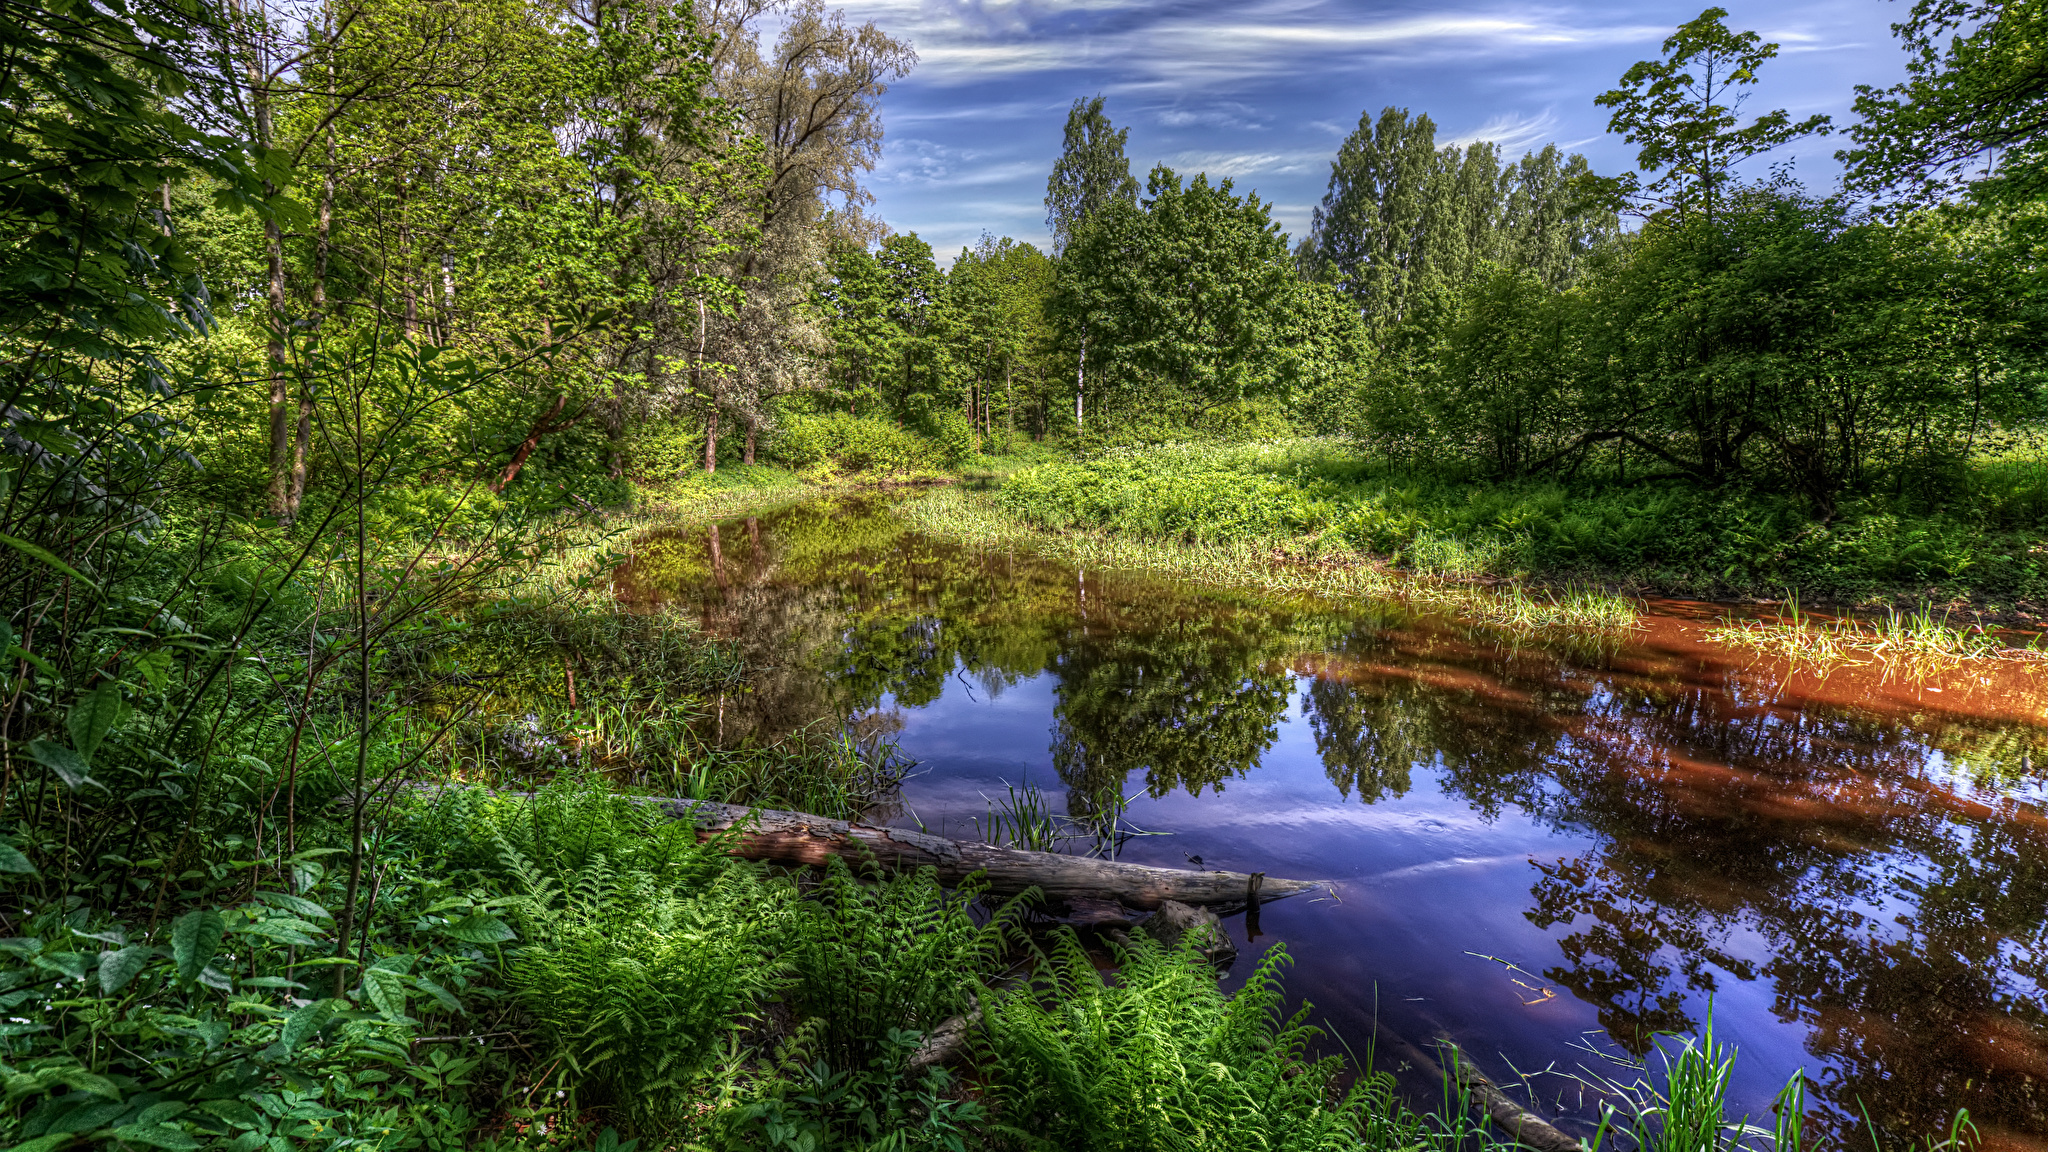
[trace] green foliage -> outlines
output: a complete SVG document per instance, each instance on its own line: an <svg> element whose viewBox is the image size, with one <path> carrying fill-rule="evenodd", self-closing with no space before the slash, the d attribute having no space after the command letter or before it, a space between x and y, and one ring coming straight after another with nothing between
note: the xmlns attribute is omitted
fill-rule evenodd
<svg viewBox="0 0 2048 1152"><path fill-rule="evenodd" d="M10 191L0 227L7 258L0 284L0 307L8 317L11 373L47 376L70 355L114 362L135 352L135 342L191 333L209 325L207 298L189 250L174 237L157 208L158 191L170 180L201 178L212 182L221 202L245 209L265 205L263 180L279 181L279 159L236 138L229 108L236 107L215 10L171 1L109 5L35 2L13 5L0 25L0 50L11 63L0 78L0 102L18 111L0 124L0 179Z"/></svg>
<svg viewBox="0 0 2048 1152"><path fill-rule="evenodd" d="M1287 958L1282 947L1268 951L1242 989L1226 1001L1192 936L1176 949L1166 949L1139 934L1120 954L1117 982L1106 982L1071 931L1060 932L1040 977L1027 988L985 996L984 1064L992 1074L990 1097L997 1132L1015 1148L1119 1152L1162 1149L1351 1149L1409 1146L1421 1133L1390 1106L1390 1081L1369 1075L1340 1095L1335 1087L1342 1061L1307 1056L1317 1031L1305 1024L1307 1008L1282 1021L1278 971Z"/></svg>
<svg viewBox="0 0 2048 1152"><path fill-rule="evenodd" d="M1105 98L1099 95L1092 99L1077 99L1070 110L1064 130L1063 150L1049 177L1045 201L1048 229L1052 233L1054 254L1061 255L1100 213L1114 204L1135 204L1138 189L1125 154L1129 129L1114 129L1104 110Z"/></svg>
<svg viewBox="0 0 2048 1152"><path fill-rule="evenodd" d="M884 418L853 416L838 412L813 413L789 412L783 416L771 450L778 461L808 473L829 474L836 471L890 475L913 475L935 472L949 463L962 444L956 426L949 441L933 439ZM946 413L933 418L944 431Z"/></svg>
<svg viewBox="0 0 2048 1152"><path fill-rule="evenodd" d="M2048 140L2042 134L2044 104L2048 104L2048 68L2044 68L2040 45L2047 14L2039 5L1957 0L1917 0L1905 21L1892 25L1906 52L1907 80L1888 89L1858 84L1855 107L1862 121L1850 129L1856 147L1837 154L1848 166L1847 183L1861 191L1894 194L1909 204L1936 204L1961 191L1998 203L2037 200L2048 188Z"/></svg>
<svg viewBox="0 0 2048 1152"><path fill-rule="evenodd" d="M1662 44L1663 59L1638 62L1625 72L1618 87L1597 97L1596 104L1614 109L1608 130L1639 146L1638 163L1643 170L1665 174L1644 188L1633 173L1611 184L1622 195L1641 195L1658 208L1713 216L1734 165L1784 145L1801 136L1828 131L1830 117L1817 114L1795 124L1785 110L1771 111L1742 126L1737 113L1746 96L1741 89L1757 84L1760 66L1777 55L1778 44L1764 42L1755 32L1732 32L1723 23L1727 10L1713 6L1680 27Z"/></svg>
<svg viewBox="0 0 2048 1152"><path fill-rule="evenodd" d="M951 894L940 886L929 868L887 879L876 869L871 883L858 880L844 862L834 857L819 878L818 885L798 907L784 944L797 978L789 1002L800 1014L819 1021L818 1051L837 1069L861 1068L882 1055L892 1028L926 1033L969 1008L973 992L994 969L1021 904L1015 900L979 926L969 910L981 892L971 884Z"/></svg>
<svg viewBox="0 0 2048 1152"><path fill-rule="evenodd" d="M2042 360L2027 282L2038 256L2034 227L2026 220L1970 222L1933 214L1890 227L1854 217L1840 204L1772 185L1723 191L1718 214L1654 219L1567 292L1548 292L1526 277L1504 272L1474 280L1444 307L1408 326L1401 349L1374 364L1361 395L1357 434L1388 457L1482 464L1495 477L1590 471L1620 480L1675 476L1703 486L1739 481L1802 495L1823 520L1845 492L1951 487L1965 455L1997 427L2023 427L2038 416Z"/></svg>
<svg viewBox="0 0 2048 1152"><path fill-rule="evenodd" d="M1169 446L1148 451L1114 450L1088 462L1059 462L1026 469L1011 476L996 496L1002 507L1032 522L1053 529L1084 528L1210 542L1229 539L1282 537L1315 530L1333 521L1335 509L1310 486L1306 489L1274 474L1258 449L1209 449Z"/></svg>
<svg viewBox="0 0 2048 1152"><path fill-rule="evenodd" d="M1111 452L1093 460L1039 465L1014 472L993 498L1005 512L1046 529L1097 531L1218 544L1256 542L1319 555L1369 554L1431 574L1459 577L1537 573L1552 577L1620 577L1688 594L1800 592L1809 596L1851 599L1933 586L2006 604L2048 593L2048 567L2038 555L2039 511L2048 471L2032 451L1963 469L1950 498L1903 499L1883 492L1840 502L1831 521L1817 524L1803 499L1741 487L1703 493L1683 484L1622 485L1610 477L1502 482L1436 469L1389 468L1331 442L1310 440L1237 447L1176 446Z"/></svg>
<svg viewBox="0 0 2048 1152"><path fill-rule="evenodd" d="M720 1042L745 1023L756 1002L779 984L782 975L769 954L786 914L788 886L770 882L755 868L736 865L708 869L698 859L662 859L655 868L617 868L600 852L573 869L535 865L507 847L503 866L517 877L518 898L511 907L525 944L510 961L506 982L550 1052L560 1058L587 1102L608 1104L624 1115L650 1120L674 1116L683 1104L679 1094L717 1059Z"/></svg>
<svg viewBox="0 0 2048 1152"><path fill-rule="evenodd" d="M1052 308L1063 340L1073 346L1088 345L1098 410L1108 397L1122 397L1127 404L1176 410L1183 420L1198 418L1206 410L1282 386L1293 358L1268 356L1295 296L1284 239L1258 196L1237 197L1228 179L1213 187L1203 175L1184 186L1180 175L1162 167L1151 172L1143 201L1113 200L1094 217L1063 256Z"/></svg>
<svg viewBox="0 0 2048 1152"><path fill-rule="evenodd" d="M1303 275L1334 286L1349 299L1371 328L1380 333L1427 310L1433 301L1494 264L1534 277L1553 290L1570 284L1591 250L1619 234L1616 215L1587 201L1579 188L1591 175L1583 155L1562 156L1554 145L1524 155L1519 162L1503 165L1497 145L1487 142L1438 148L1432 119L1389 106L1375 120L1365 113L1332 162L1328 190L1295 254Z"/></svg>

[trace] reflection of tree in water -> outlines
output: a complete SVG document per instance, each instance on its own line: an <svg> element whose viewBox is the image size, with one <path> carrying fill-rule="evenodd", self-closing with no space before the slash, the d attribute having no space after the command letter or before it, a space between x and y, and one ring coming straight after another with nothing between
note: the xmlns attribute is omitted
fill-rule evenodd
<svg viewBox="0 0 2048 1152"><path fill-rule="evenodd" d="M1055 769L1085 810L1093 810L1110 791L1120 796L1127 776L1142 770L1149 793L1158 797L1180 786L1197 795L1206 787L1220 791L1226 778L1248 772L1273 741L1290 693L1291 676L1259 659L1261 643L1224 621L1147 621L1135 607L1117 629L1100 628L1056 656L1050 668L1059 676L1052 750Z"/></svg>
<svg viewBox="0 0 2048 1152"><path fill-rule="evenodd" d="M1392 693L1370 693L1338 680L1319 677L1310 682L1303 705L1327 774L1342 796L1349 797L1355 788L1359 800L1369 805L1389 796L1399 799L1411 789L1413 767L1433 761L1436 747L1427 741L1428 724L1407 701Z"/></svg>
<svg viewBox="0 0 2048 1152"><path fill-rule="evenodd" d="M1600 1010L1602 1025L1622 1045L1642 1053L1656 1030L1697 1028L1684 1006L1689 995L1715 992L1717 979L1771 979L1777 1014L1809 1025L1809 1050L1831 1063L1818 1094L1840 1109L1838 1137L1851 1138L1864 1108L1890 1137L1904 1139L1932 1134L1964 1106L1982 1123L2048 1129L2041 1091L2048 1074L2043 957L2048 955L2048 820L2012 799L1981 801L1959 794L1922 734L1848 708L1779 711L1732 683L1678 687L1611 677L1587 685L1575 709L1544 708L1533 684L1519 712L1544 724L1480 726L1453 712L1426 710L1447 748L1495 738L1506 756L1444 756L1445 784L1489 812L1512 805L1555 825L1594 832L1604 846L1577 859L1540 862L1529 918L1540 927L1561 930L1563 961L1545 974ZM1951 724L1935 740L1964 752L1980 740ZM2009 755L2014 729L1979 732L1982 743Z"/></svg>

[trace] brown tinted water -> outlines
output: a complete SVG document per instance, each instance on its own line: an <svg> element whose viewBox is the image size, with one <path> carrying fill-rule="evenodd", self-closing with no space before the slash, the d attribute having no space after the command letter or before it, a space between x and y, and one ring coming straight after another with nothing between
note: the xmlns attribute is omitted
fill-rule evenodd
<svg viewBox="0 0 2048 1152"><path fill-rule="evenodd" d="M887 818L968 839L1009 785L1042 788L1057 812L1111 820L1111 795L1130 796L1120 841L1122 859L1334 880L1335 898L1289 900L1263 909L1253 949L1284 942L1294 961L1288 985L1335 1037L1363 1053L1378 1022L1419 1046L1448 1036L1498 1080L1530 1072L1539 1110L1571 1123L1590 1119L1593 1099L1568 1074L1628 1075L1616 1059L1654 1057L1660 1032L1714 1031L1738 1048L1734 1108L1760 1118L1795 1068L1812 1077L1820 1117L1845 1143L1860 1144L1866 1112L1889 1147L1937 1134L1965 1107L1992 1144L2048 1145L2048 673L2016 661L1937 669L1797 669L1707 640L1723 607L1662 601L1626 636L1517 635L1395 605L1258 598L1086 570L1016 552L972 550L909 532L884 503L839 500L640 538L614 587L628 604L682 604L745 651L756 686L717 710L720 739L762 742L819 721L890 733L920 766Z"/></svg>

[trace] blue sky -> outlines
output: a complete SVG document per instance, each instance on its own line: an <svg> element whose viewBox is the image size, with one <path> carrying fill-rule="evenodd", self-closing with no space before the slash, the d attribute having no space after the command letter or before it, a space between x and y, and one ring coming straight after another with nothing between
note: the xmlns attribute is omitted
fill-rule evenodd
<svg viewBox="0 0 2048 1152"><path fill-rule="evenodd" d="M1042 197L1068 108L1076 97L1104 93L1112 120L1130 128L1129 151L1140 180L1153 163L1235 178L1239 190L1256 189L1289 234L1300 235L1327 182L1329 158L1363 113L1395 103L1433 117L1441 140L1495 139L1514 155L1549 141L1586 154L1602 173L1630 168L1634 150L1604 132L1606 113L1591 102L1634 61L1656 56L1663 37L1702 7L1701 3L1432 4L1347 0L849 0L845 10L915 44L922 62L884 97L884 159L870 179L877 214L897 231L916 231L946 259L987 230L1044 245ZM1765 68L1749 111L1827 112L1846 125L1855 83L1891 84L1903 74L1903 56L1888 28L1906 12L1900 0L1725 0L1731 27L1755 30L1781 45L1781 56ZM1807 142L1787 152L1809 184L1833 186L1838 138Z"/></svg>

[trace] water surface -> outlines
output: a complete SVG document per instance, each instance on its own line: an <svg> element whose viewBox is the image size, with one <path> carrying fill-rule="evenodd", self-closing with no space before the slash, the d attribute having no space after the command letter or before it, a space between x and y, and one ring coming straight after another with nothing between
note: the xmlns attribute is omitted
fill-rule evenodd
<svg viewBox="0 0 2048 1152"><path fill-rule="evenodd" d="M725 701L714 721L723 742L767 741L807 723L843 723L891 734L920 766L885 819L967 839L1010 785L1042 788L1056 810L1102 823L1128 797L1120 828L1149 831L1113 845L1124 860L1335 880L1334 898L1292 899L1264 908L1249 951L1284 942L1294 961L1288 986L1332 1034L1362 1052L1382 1027L1421 1046L1448 1036L1499 1081L1530 1072L1541 1112L1571 1122L1591 1118L1591 1098L1566 1073L1627 1074L1613 1059L1653 1055L1658 1033L1704 1027L1739 1047L1735 1107L1760 1117L1795 1068L1812 1077L1818 1116L1853 1144L1865 1109L1892 1145L1939 1132L1964 1107L1994 1145L2048 1147L2048 948L2047 674L2016 664L1919 676L1862 667L1821 674L1708 643L1720 607L1662 602L1626 637L1518 636L1395 605L1259 598L1074 567L1019 552L972 550L909 531L884 502L838 499L641 538L615 589L629 604L681 604L742 648L757 678L750 696ZM1244 949L1247 922L1226 921Z"/></svg>

